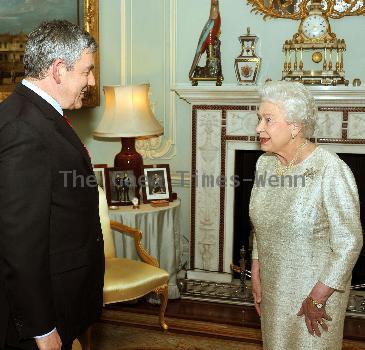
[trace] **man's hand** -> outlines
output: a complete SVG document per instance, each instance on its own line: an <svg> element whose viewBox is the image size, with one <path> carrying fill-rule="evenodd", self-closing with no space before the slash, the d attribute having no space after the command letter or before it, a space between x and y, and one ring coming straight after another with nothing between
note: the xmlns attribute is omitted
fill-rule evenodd
<svg viewBox="0 0 365 350"><path fill-rule="evenodd" d="M61 350L62 342L57 330L55 330L55 331L44 337L35 339L39 350Z"/></svg>
<svg viewBox="0 0 365 350"><path fill-rule="evenodd" d="M255 308L259 316L261 316L261 288L260 269L260 265L258 260L254 259L252 260L251 275L251 279L253 296L254 300Z"/></svg>

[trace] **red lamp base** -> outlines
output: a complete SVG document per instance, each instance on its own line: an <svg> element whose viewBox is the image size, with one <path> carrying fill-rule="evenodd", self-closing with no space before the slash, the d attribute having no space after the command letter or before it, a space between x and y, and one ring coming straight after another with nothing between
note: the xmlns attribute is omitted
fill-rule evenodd
<svg viewBox="0 0 365 350"><path fill-rule="evenodd" d="M133 170L136 177L136 182L143 173L143 159L141 155L136 151L135 146L135 137L127 138L122 137L121 139L122 147L121 151L115 156L114 162L114 166L121 169L126 170Z"/></svg>

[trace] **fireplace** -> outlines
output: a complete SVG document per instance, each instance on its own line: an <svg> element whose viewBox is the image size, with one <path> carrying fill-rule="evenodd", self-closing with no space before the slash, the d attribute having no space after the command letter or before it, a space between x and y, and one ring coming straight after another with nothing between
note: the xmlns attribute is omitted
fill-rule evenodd
<svg viewBox="0 0 365 350"><path fill-rule="evenodd" d="M239 264L240 254L240 248L244 245L248 258L251 254L252 245L251 230L251 224L249 218L249 203L251 191L254 183L255 169L255 165L257 160L262 153L261 151L255 150L237 150L235 153L235 174L239 180L240 184L239 186L235 187L234 196L234 210L233 255L233 263L237 265ZM246 268L250 269L250 265Z"/></svg>
<svg viewBox="0 0 365 350"><path fill-rule="evenodd" d="M256 113L259 97L255 87L224 86L220 87L192 87L182 86L175 89L179 96L192 104L192 172L191 187L191 226L189 279L224 282L230 282L232 278L230 265L237 256L234 247L235 226L234 222L235 212L240 211L235 202L235 188L232 184L232 179L235 175L236 153L242 151L251 157L246 159L251 165L251 172L259 150L259 146L255 129L257 118ZM349 87L310 87L319 107L318 127L313 140L319 145L347 157L349 162L361 162L365 153L365 89ZM210 176L214 179L224 179L226 184L209 186L202 186L202 176ZM247 230L243 243L247 242L249 229L247 225L240 229ZM249 190L243 195L247 198ZM362 188L361 180L358 187Z"/></svg>
<svg viewBox="0 0 365 350"><path fill-rule="evenodd" d="M252 248L250 240L250 235L251 227L248 213L249 209L249 203L250 195L254 180L255 168L256 161L263 152L254 150L237 150L235 153L235 174L241 185L235 187L234 198L234 221L233 244L233 262L238 266L240 257L240 249L243 245L249 254ZM349 166L353 173L358 187L360 202L360 209L362 226L365 227L365 154L338 153L339 157ZM362 252L353 270L352 285L357 285L365 282L365 247L363 247Z"/></svg>

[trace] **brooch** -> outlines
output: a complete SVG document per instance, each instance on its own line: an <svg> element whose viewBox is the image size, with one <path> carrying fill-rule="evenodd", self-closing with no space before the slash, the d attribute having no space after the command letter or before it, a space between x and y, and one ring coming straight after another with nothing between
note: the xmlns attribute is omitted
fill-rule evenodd
<svg viewBox="0 0 365 350"><path fill-rule="evenodd" d="M307 168L303 175L304 175L306 179L307 178L313 179L318 172L318 170L315 170L312 166L311 168Z"/></svg>

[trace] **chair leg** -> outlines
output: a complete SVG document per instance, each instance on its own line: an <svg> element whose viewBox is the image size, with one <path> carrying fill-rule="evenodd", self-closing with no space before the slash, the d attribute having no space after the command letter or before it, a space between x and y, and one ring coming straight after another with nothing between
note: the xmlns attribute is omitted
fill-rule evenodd
<svg viewBox="0 0 365 350"><path fill-rule="evenodd" d="M165 284L164 285L155 289L154 292L159 296L160 300L160 309L159 320L160 324L163 329L163 330L167 330L168 328L167 324L165 322L165 311L167 306L168 298L168 286L169 285Z"/></svg>
<svg viewBox="0 0 365 350"><path fill-rule="evenodd" d="M92 326L90 326L85 332L78 337L78 339L81 345L82 349L83 350L92 350Z"/></svg>

